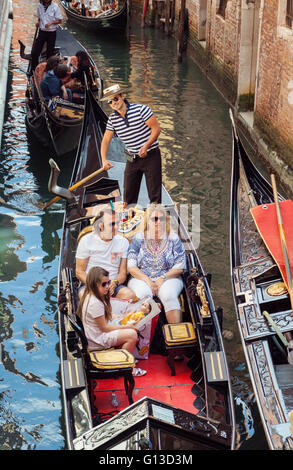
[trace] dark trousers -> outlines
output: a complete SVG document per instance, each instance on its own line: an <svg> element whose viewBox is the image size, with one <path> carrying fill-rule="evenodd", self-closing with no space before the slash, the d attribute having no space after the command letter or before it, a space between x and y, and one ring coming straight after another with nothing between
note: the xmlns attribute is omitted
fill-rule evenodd
<svg viewBox="0 0 293 470"><path fill-rule="evenodd" d="M42 51L44 44L47 43L46 57L47 59L53 55L54 55L55 44L56 40L56 31L52 31L50 32L39 30L38 36L35 42L34 46L32 50L32 71L34 71L39 62L39 57Z"/></svg>
<svg viewBox="0 0 293 470"><path fill-rule="evenodd" d="M161 203L162 185L162 171L161 154L158 147L148 152L148 156L144 158L137 157L133 162L127 162L126 165L124 175L124 201L128 204L136 204L138 200L139 192L142 178L144 173L145 176L149 199L150 199L150 203Z"/></svg>

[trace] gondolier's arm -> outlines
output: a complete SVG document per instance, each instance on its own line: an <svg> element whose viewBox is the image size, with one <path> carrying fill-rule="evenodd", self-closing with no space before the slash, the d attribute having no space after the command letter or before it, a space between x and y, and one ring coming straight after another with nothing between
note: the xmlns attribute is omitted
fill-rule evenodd
<svg viewBox="0 0 293 470"><path fill-rule="evenodd" d="M102 165L104 166L105 170L108 170L114 166L112 163L107 160L107 155L110 143L114 134L114 132L112 131L106 130L103 137L101 145L101 151Z"/></svg>

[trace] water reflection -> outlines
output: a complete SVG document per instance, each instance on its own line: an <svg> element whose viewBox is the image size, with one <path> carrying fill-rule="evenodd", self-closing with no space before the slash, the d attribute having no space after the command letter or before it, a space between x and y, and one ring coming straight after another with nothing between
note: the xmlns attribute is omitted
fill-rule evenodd
<svg viewBox="0 0 293 470"><path fill-rule="evenodd" d="M14 221L13 217L4 214L0 214L0 281L9 281L16 278L18 273L24 272L26 269L26 263L20 260L15 252L21 247L23 242L23 238L21 235L17 234L15 230L17 226Z"/></svg>

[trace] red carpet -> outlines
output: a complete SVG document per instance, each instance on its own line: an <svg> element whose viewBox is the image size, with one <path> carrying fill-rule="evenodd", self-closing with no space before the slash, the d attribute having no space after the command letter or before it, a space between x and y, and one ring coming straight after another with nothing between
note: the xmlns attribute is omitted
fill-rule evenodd
<svg viewBox="0 0 293 470"><path fill-rule="evenodd" d="M187 365L187 360L175 362L176 370L176 375L172 377L165 357L158 355L150 355L149 360L142 360L138 362L137 367L147 370L147 375L140 377L135 377L135 386L133 395L134 401L137 401L145 396L156 399L180 409L196 414L199 411L193 406L196 396L191 391L194 384L190 377L192 371ZM128 400L124 390L124 383L122 377L117 379L107 379L98 381L94 391L96 399L95 403L99 411L104 413L115 410L111 403L111 391L115 389L119 402L118 410L122 410L128 406Z"/></svg>

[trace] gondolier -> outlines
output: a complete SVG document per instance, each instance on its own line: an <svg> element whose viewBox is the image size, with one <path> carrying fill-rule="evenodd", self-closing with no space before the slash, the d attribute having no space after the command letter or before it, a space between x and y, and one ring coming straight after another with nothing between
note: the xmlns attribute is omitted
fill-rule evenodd
<svg viewBox="0 0 293 470"><path fill-rule="evenodd" d="M108 119L106 130L101 145L101 153L103 164L106 169L110 169L114 165L107 160L108 149L112 138L115 132L126 146L125 153L127 161L124 174L124 201L128 204L136 204L137 202L142 178L145 175L146 182L150 203L161 203L162 172L161 165L161 155L159 147L158 138L161 131L160 126L155 116L150 108L146 105L130 103L125 99L124 90L117 84L105 89L102 101L107 101L113 110Z"/></svg>
<svg viewBox="0 0 293 470"><path fill-rule="evenodd" d="M47 59L53 55L54 55L55 44L56 40L56 33L57 25L63 22L63 17L59 7L56 3L51 0L40 0L39 4L37 8L37 14L38 20L35 27L39 28L38 35L32 50L32 66L31 68L33 72L38 64L38 59L41 52L44 44L47 43L46 55Z"/></svg>

